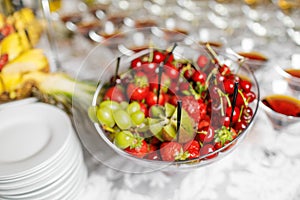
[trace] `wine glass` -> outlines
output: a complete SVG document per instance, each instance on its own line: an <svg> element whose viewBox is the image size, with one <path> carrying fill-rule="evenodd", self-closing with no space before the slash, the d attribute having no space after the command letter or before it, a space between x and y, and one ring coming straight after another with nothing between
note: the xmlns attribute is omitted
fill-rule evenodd
<svg viewBox="0 0 300 200"><path fill-rule="evenodd" d="M276 65L275 68L278 73L281 77L279 77L283 80L285 80L288 86L287 88L292 95L299 99L300 97L300 68L299 64L300 58L300 52L295 52L287 58L285 59L281 62Z"/></svg>
<svg viewBox="0 0 300 200"><path fill-rule="evenodd" d="M253 154L256 158L260 158L261 164L267 167L273 168L274 167L280 167L289 157L284 153L289 143L284 143L281 139L281 137L292 138L299 135L300 121L300 102L298 97L292 92L288 88L288 82L280 77L273 66L272 71L268 70L265 74L266 79L260 82L261 95L261 99L260 106L265 115L261 116L261 120L266 120L269 125L271 129L264 131L268 131L261 136L261 141L264 144L262 148L256 148ZM266 76L266 74L272 74L272 76Z"/></svg>

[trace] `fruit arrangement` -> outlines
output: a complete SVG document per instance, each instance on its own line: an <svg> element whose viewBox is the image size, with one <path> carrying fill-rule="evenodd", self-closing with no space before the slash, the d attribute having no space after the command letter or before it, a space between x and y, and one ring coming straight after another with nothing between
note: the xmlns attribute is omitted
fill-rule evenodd
<svg viewBox="0 0 300 200"><path fill-rule="evenodd" d="M128 155L143 159L173 162L191 160L207 160L217 157L220 152L224 152L234 146L238 137L243 134L254 118L257 108L256 100L258 94L250 79L246 77L233 72L230 66L224 63L208 44L206 52L197 51L195 59L186 59L172 52L176 48L175 44L172 50L162 50L153 48L142 50L146 53L140 53L127 64L127 70L119 74L117 65L116 73L108 82L100 84L101 89L96 93L97 103L89 108L89 116L101 129L105 137L109 139L112 145Z"/></svg>
<svg viewBox="0 0 300 200"><path fill-rule="evenodd" d="M28 8L23 8L6 17L0 13L0 103L3 103L28 97L35 96L46 102L53 103L59 103L71 110L71 104L74 93L75 84L78 84L77 90L79 95L84 99L90 99L91 94L95 91L95 87L87 83L79 82L62 73L52 73L50 72L48 60L42 49L35 48L36 43L37 44L42 33L42 24L35 16L32 10Z"/></svg>

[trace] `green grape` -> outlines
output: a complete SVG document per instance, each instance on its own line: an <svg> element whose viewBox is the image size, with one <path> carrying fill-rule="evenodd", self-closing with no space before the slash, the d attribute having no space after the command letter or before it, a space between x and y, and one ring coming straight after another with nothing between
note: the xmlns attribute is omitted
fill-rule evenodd
<svg viewBox="0 0 300 200"><path fill-rule="evenodd" d="M110 110L114 110L113 111L121 108L119 103L114 101L108 100L104 100L106 101L101 102L99 107L101 108L106 107L110 108Z"/></svg>
<svg viewBox="0 0 300 200"><path fill-rule="evenodd" d="M110 108L106 107L100 107L97 111L96 116L97 114L97 118L102 125L106 125L110 127L113 127L115 125L115 121L112 115L112 112Z"/></svg>
<svg viewBox="0 0 300 200"><path fill-rule="evenodd" d="M120 109L113 112L113 117L116 123L121 130L125 130L130 128L132 125L131 119L129 115L125 110Z"/></svg>
<svg viewBox="0 0 300 200"><path fill-rule="evenodd" d="M145 118L145 116L143 112L139 110L135 112L130 115L132 121L135 125L139 125L143 123Z"/></svg>
<svg viewBox="0 0 300 200"><path fill-rule="evenodd" d="M97 116L96 112L97 114L98 107L96 106L90 106L88 109L88 114L89 118L93 121L91 122L98 122Z"/></svg>
<svg viewBox="0 0 300 200"><path fill-rule="evenodd" d="M126 110L129 104L127 101L122 101L120 104L121 109L122 109Z"/></svg>
<svg viewBox="0 0 300 200"><path fill-rule="evenodd" d="M135 111L140 111L140 107L139 103L134 101L135 102L130 103L127 108L127 111L130 116L131 114L137 112Z"/></svg>
<svg viewBox="0 0 300 200"><path fill-rule="evenodd" d="M134 142L134 138L133 134L129 131L123 131L116 133L114 140L114 144L118 147L122 149L124 149L128 147Z"/></svg>

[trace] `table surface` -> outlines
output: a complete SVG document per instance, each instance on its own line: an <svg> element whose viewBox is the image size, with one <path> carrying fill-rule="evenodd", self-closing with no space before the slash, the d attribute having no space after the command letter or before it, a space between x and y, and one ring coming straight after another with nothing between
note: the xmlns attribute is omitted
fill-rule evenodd
<svg viewBox="0 0 300 200"><path fill-rule="evenodd" d="M214 200L218 199L231 200L246 200L250 199L267 200L300 200L300 137L295 135L288 135L283 132L276 137L273 132L271 124L263 112L259 109L255 123L243 142L232 153L221 160L208 166L183 172L171 172L157 171L149 173L139 174L133 174L120 172L106 166L94 158L89 151L89 147L83 146L86 164L89 170L89 177L80 199L88 200L105 199L103 200L142 199L188 200L193 199ZM60 50L59 57L62 66L61 70L79 78L89 78L95 68L92 67L89 71L82 72L82 63L85 57L94 46L96 45L92 44L80 35L75 35L72 41L64 41L57 44ZM277 37L262 37L267 41L264 44L264 53L269 56L269 61L266 67L262 70L255 72L261 84L266 79L271 79L275 72L272 67L281 60L289 58L293 54L300 54L300 48L285 35L284 39ZM107 48L98 48L99 51L108 56L101 58L100 63L105 63L114 57L114 52ZM264 149L272 144L280 151L275 155L269 154ZM248 31L243 31L240 36L245 38L250 37L255 43L258 36L254 34L250 36ZM43 47L47 46L46 39L39 44ZM281 25L275 24L274 28L278 27L284 29ZM235 43L233 42L228 44L234 47ZM273 163L271 168L267 162Z"/></svg>

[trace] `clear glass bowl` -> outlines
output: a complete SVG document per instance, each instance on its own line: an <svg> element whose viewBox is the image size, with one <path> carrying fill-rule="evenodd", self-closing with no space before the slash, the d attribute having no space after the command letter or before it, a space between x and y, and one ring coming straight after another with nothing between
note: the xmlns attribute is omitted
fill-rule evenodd
<svg viewBox="0 0 300 200"><path fill-rule="evenodd" d="M234 74L244 78L245 76L252 84L252 90L255 94L257 98L253 103L249 104L253 111L253 114L247 127L234 139L221 148L213 152L198 157L194 159L170 162L158 160L153 160L138 158L118 148L110 139L105 131L104 132L99 122L92 122L94 128L98 134L98 137L94 135L93 137L89 138L81 133L80 136L83 136L83 143L86 142L88 150L92 148L92 154L99 160L106 165L118 170L135 173L146 172L157 170L173 170L195 168L204 166L213 163L227 155L234 150L245 137L253 125L257 113L259 98L259 87L256 79L251 70L248 69L247 66L241 65L236 58L236 60L224 54L219 54L217 59L221 62L228 65ZM210 56L205 49L196 43L187 45L183 43L178 43L173 53L175 59L185 58L195 62L199 54ZM101 91L105 84L114 76L116 63L116 58L105 68L101 68L101 72L98 72L99 76L98 83L92 102L92 106L97 106L101 100ZM149 49L145 49L130 56L123 55L120 63L119 74L126 72L128 69L132 60L136 58L149 53ZM80 123L82 123L82 113L79 115ZM99 140L99 135L101 140L98 144L94 141ZM94 129L92 134L95 134ZM216 154L218 156L212 156Z"/></svg>

